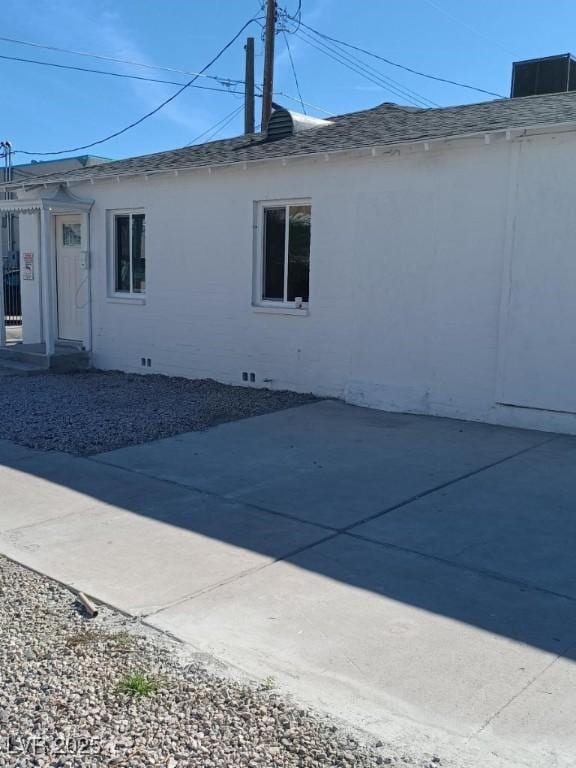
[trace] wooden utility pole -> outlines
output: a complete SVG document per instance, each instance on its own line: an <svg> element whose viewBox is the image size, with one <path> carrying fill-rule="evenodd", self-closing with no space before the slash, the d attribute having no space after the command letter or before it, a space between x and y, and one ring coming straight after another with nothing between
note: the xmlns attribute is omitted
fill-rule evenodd
<svg viewBox="0 0 576 768"><path fill-rule="evenodd" d="M273 87L274 65L274 53L276 18L276 0L267 0L266 4L267 8L265 30L265 51L263 83L262 110L261 130L265 132L272 110Z"/></svg>
<svg viewBox="0 0 576 768"><path fill-rule="evenodd" d="M245 134L255 133L255 90L254 67L254 38L249 36L246 40L245 51L246 55L245 70Z"/></svg>

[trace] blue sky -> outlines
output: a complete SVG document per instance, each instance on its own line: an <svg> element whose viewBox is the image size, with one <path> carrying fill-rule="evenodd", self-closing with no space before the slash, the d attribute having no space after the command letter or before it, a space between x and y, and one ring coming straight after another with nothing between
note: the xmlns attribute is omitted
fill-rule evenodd
<svg viewBox="0 0 576 768"><path fill-rule="evenodd" d="M576 3L572 0L556 0L552 3L530 0L302 0L303 22L327 34L350 42L414 68L508 95L512 60L576 51ZM260 0L35 0L4 0L0 35L156 65L195 71L203 67L260 7ZM123 127L156 106L175 91L177 86L121 79L0 60L2 89L0 116L0 139L11 139L15 148L36 151L60 150L97 140ZM126 134L89 151L115 159L175 147L189 143L242 105L241 95L189 89L157 115ZM309 45L301 36L288 35L303 99L334 114L370 107L385 101L408 103L406 99L346 69ZM0 42L0 54L161 78L184 82L186 76ZM486 100L481 94L426 80L368 59L384 76L442 106ZM295 98L297 93L284 38L278 35L275 89ZM243 42L241 38L209 72L236 79L243 78ZM218 134L207 132L207 138L218 138L242 132L242 112ZM256 38L257 81L261 80L262 56L261 29L253 24L252 33ZM276 100L295 109L297 104L279 95ZM284 8L294 11L298 0L286 0ZM308 112L322 116L323 112L308 108Z"/></svg>

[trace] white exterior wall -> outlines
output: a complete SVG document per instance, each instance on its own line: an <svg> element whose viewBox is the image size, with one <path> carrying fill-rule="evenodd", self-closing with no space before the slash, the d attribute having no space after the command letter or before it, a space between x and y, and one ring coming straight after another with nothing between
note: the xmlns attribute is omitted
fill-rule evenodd
<svg viewBox="0 0 576 768"><path fill-rule="evenodd" d="M39 212L19 215L20 239L20 278L22 310L22 339L24 343L37 343L43 340L42 331L41 306L42 308L41 291L40 235L40 217ZM33 279L24 279L24 266L23 259L24 253L33 253Z"/></svg>
<svg viewBox="0 0 576 768"><path fill-rule="evenodd" d="M74 185L73 194L96 200L91 215L93 355L95 367L215 379L241 385L241 371L256 372L257 385L334 395L360 405L576 433L576 399L567 392L575 375L576 311L576 209L570 198L576 163L576 140L572 133L519 140L475 141L388 156L307 160L207 171ZM309 197L313 203L309 316L257 312L252 305L255 201ZM142 207L146 213L147 287L145 303L108 299L106 210ZM542 328L533 338L534 314L545 299L543 321L554 326L554 335ZM558 399L558 369L564 365L562 398ZM542 294L543 275L557 275ZM152 368L141 368L141 357L152 359ZM513 294L521 274L522 293Z"/></svg>

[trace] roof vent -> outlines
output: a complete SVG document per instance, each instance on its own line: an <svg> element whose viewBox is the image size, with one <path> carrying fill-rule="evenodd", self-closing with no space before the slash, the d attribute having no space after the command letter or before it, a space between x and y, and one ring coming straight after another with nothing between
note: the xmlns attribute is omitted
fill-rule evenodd
<svg viewBox="0 0 576 768"><path fill-rule="evenodd" d="M566 92L576 90L576 59L570 54L565 54L549 57L513 62L511 97L519 97Z"/></svg>
<svg viewBox="0 0 576 768"><path fill-rule="evenodd" d="M331 124L330 121L312 117L302 114L281 108L274 111L269 119L267 129L267 140L273 140L280 139L308 129Z"/></svg>

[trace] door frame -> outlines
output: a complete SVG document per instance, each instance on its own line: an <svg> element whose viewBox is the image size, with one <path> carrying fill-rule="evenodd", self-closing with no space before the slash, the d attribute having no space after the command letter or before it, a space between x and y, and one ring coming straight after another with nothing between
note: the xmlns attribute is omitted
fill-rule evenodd
<svg viewBox="0 0 576 768"><path fill-rule="evenodd" d="M55 279L56 283L55 290L56 318L55 330L57 343L74 347L81 345L85 349L85 330L86 316L83 312L82 325L82 332L79 339L67 339L60 336L60 322L58 256L59 241L58 218L73 216L79 219L81 227L81 243L79 248L80 252L86 251L85 244L86 236L84 232L85 228L82 214L74 211L70 211L65 213L60 212L54 213L52 218L53 232L54 266ZM86 282L89 283L89 275L86 275ZM84 266L83 271L88 272Z"/></svg>
<svg viewBox="0 0 576 768"><path fill-rule="evenodd" d="M82 249L85 253L87 268L87 299L84 311L84 321L83 338L79 341L83 350L92 351L92 267L90 255L90 217L93 201L83 200L72 195L67 190L60 187L57 193L50 198L44 199L40 208L40 273L42 333L47 355L54 354L56 342L60 343L58 336L56 236L57 238L56 216L74 214L81 216Z"/></svg>

